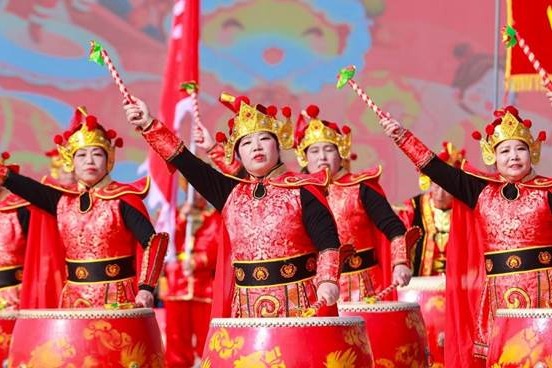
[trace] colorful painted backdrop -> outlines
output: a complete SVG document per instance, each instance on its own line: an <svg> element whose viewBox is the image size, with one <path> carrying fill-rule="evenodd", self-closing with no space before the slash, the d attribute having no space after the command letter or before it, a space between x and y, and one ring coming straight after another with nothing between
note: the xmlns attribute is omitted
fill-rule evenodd
<svg viewBox="0 0 552 368"><path fill-rule="evenodd" d="M360 158L352 165L356 170L380 163L384 166L383 185L394 203L418 192L416 171L382 134L373 115L348 88L338 92L334 87L336 73L340 67L353 63L358 67L357 80L381 105L424 139L435 150L445 138L467 148L469 160L481 167L477 142L471 140L471 131L482 128L490 118L493 107L492 53L494 38L494 9L492 1L466 0L461 2L424 0L204 0L202 4L200 101L204 121L212 130L223 129L229 112L216 101L220 91L248 94L254 102L291 106L295 112L311 103L319 104L323 117L353 126L354 151ZM114 176L120 180L133 180L146 154L145 143L125 124L121 107L122 99L105 69L87 61L88 40L100 40L108 50L132 93L148 101L155 113L158 104L173 2L166 0L0 0L0 150L9 150L27 174L38 177L47 171L47 160L43 152L53 148L52 136L67 125L74 106L82 104L125 137L125 146L119 153ZM537 93L524 93L513 97L524 115L532 119L537 128L551 130L550 107L544 95ZM546 143L543 152L543 163L552 160L552 147ZM539 171L552 176L550 167L542 163ZM289 153L285 160L296 165ZM505 94L501 88L501 104Z"/></svg>

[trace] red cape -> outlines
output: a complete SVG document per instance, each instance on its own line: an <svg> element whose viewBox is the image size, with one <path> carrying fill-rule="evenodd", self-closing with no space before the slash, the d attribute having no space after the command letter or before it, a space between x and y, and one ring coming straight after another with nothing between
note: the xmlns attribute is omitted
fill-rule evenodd
<svg viewBox="0 0 552 368"><path fill-rule="evenodd" d="M473 350L476 333L476 320L479 313L481 295L486 275L484 267L484 249L480 231L476 225L473 212L468 206L458 200L454 200L453 205L450 236L447 248L446 277L446 306L445 345L445 367L467 368L485 367L485 359L474 359Z"/></svg>

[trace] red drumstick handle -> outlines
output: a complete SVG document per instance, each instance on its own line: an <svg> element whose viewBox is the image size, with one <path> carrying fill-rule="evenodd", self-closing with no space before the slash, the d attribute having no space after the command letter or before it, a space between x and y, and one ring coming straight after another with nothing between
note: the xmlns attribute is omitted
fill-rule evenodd
<svg viewBox="0 0 552 368"><path fill-rule="evenodd" d="M370 297L365 297L364 301L369 304L373 304L377 302L378 301L380 301L386 296L398 287L398 283L393 283L375 295Z"/></svg>

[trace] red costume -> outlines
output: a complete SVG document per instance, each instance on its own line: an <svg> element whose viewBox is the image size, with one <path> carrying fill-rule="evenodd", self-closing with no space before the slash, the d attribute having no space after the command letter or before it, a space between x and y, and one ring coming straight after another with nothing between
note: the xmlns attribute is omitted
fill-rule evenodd
<svg viewBox="0 0 552 368"><path fill-rule="evenodd" d="M242 179L221 174L190 153L176 136L157 120L142 132L149 144L166 160L178 169L188 180L217 210L221 211L229 237L230 251L221 246L217 261L217 277L215 283L218 296L213 305L213 315L230 317L272 317L293 315L297 310L309 307L317 300L316 291L317 285L323 282L337 283L339 272L339 242L335 223L322 192L328 178L323 174L316 176L291 174L281 165L277 165L266 177L256 178L252 176ZM275 119L276 109L250 105L246 98L233 99L230 95L223 102L237 114L231 121L229 138L217 136L225 141L225 157L228 163L233 161L235 146L240 139L249 134L265 131L276 136L282 149L291 147L293 139L291 121L281 122Z"/></svg>
<svg viewBox="0 0 552 368"><path fill-rule="evenodd" d="M446 262L446 250L450 235L451 216L452 212L452 206L448 208L437 208L434 204L430 191L418 195L410 199L398 208L398 213L401 218L407 227L416 226L421 229L422 235L418 241L411 249L407 249L411 262L414 276L430 276L444 274ZM465 155L464 150L458 150L449 142L443 142L444 150L438 155L442 160L455 167L460 167ZM429 178L422 174L420 177L420 188L427 191L430 187L431 182Z"/></svg>
<svg viewBox="0 0 552 368"><path fill-rule="evenodd" d="M46 300L45 294L52 294L60 283L66 282L62 292L59 305L66 308L91 307L102 307L107 304L134 303L137 282L140 289L153 291L162 267L167 244L167 234L156 234L141 200L148 190L149 180L144 180L134 184L123 184L112 181L108 175L90 188L80 183L69 188L42 184L18 174L0 165L0 181L9 189L48 213L56 216L62 245L29 249L34 262L42 262L45 258L64 259L67 271L31 264L28 282L33 285L40 285L31 297L40 300ZM100 147L107 153L107 173L113 168L115 146L121 146L123 142L118 139L111 143L117 134L113 131L106 131L93 116L86 116L85 110L79 109L76 114L71 129L55 139L63 161L69 171L73 171L73 156L79 149L90 146ZM143 252L137 245L142 244Z"/></svg>
<svg viewBox="0 0 552 368"><path fill-rule="evenodd" d="M550 308L552 301L552 277L550 272L552 255L552 179L539 176L532 171L520 181L510 182L498 174L493 175L480 173L466 166L462 170L449 166L437 157L408 131L404 130L397 140L397 144L422 172L462 202L454 204L454 215L447 259L447 310L445 348L445 365L453 367L466 367L483 366L485 360L472 358L485 358L490 331L496 308ZM497 119L486 128L487 136L474 135L481 143L485 164L494 164L496 157L494 151L497 145L506 140L518 140L526 143L533 165L538 162L540 155L540 144L544 137L543 132L535 141L529 132L530 122L521 120L515 107L495 112Z"/></svg>
<svg viewBox="0 0 552 368"><path fill-rule="evenodd" d="M5 310L14 310L19 308L20 302L20 292L28 230L30 215L28 202L2 188L5 197L0 201L0 243L2 248L0 254L0 309ZM10 156L4 152L0 158L0 164L3 165L5 160ZM12 170L17 170L17 166L11 166Z"/></svg>
<svg viewBox="0 0 552 368"><path fill-rule="evenodd" d="M192 212L192 218L193 244L190 263L194 265L190 275L186 274L184 267L186 257L184 239L186 224L186 219L178 219L177 224L177 232L183 236L175 236L177 261L166 264L165 271L168 283L168 292L164 300L167 321L166 332L167 339L166 360L167 367L193 367L196 356L202 357L205 341L209 327L213 289L213 281L215 270L217 249L222 243L224 239L221 214L212 210L204 210L199 213ZM191 342L195 335L195 343Z"/></svg>
<svg viewBox="0 0 552 368"><path fill-rule="evenodd" d="M378 182L381 171L380 167L356 174L351 173L342 165L341 170L333 177L328 189L328 202L336 220L341 244L353 244L357 253L348 258L344 263L340 280L341 301L361 301L368 296L372 296L392 283L392 269L394 265L408 263L404 241L405 228L387 201L384 193ZM300 165L305 168L308 164L306 152L313 143L331 143L336 147L343 163L350 161L351 141L351 132L349 127L345 126L341 129L334 123L318 119L319 108L311 104L306 111L311 120L301 129L303 115L300 116L296 136L296 153Z"/></svg>

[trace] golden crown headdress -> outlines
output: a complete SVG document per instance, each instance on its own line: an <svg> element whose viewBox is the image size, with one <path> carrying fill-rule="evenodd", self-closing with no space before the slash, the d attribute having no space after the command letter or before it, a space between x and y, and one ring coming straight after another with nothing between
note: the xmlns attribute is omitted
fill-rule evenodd
<svg viewBox="0 0 552 368"><path fill-rule="evenodd" d="M296 153L299 164L303 167L307 166L308 160L307 161L306 151L309 146L316 143L326 142L333 144L337 147L340 157L345 160L349 160L351 155L351 142L352 144L351 129L345 125L340 130L337 124L318 119L319 109L316 105L311 105L306 109L305 113L310 120L307 124L301 127L304 118L303 113L298 119L296 130Z"/></svg>
<svg viewBox="0 0 552 368"><path fill-rule="evenodd" d="M541 143L546 139L546 135L544 131L540 132L535 140L529 131L533 123L529 120L522 120L519 116L518 110L512 106L508 106L503 109L498 110L494 112L496 118L492 123L487 125L485 129L486 136L484 139L480 132L476 131L471 136L480 142L483 160L486 165L493 165L496 161L495 149L497 145L506 140L518 140L526 143L529 149L532 164L537 164L540 159Z"/></svg>
<svg viewBox="0 0 552 368"><path fill-rule="evenodd" d="M290 149L293 145L293 127L289 117L291 114L290 108L284 108L283 113L286 118L286 121L281 121L276 118L277 108L274 106L265 107L262 105L251 106L248 98L244 96L235 97L223 92L218 100L235 113L236 115L228 121L229 129L229 134L228 139L224 133L220 132L216 133L216 140L224 145L225 157L225 161L229 163L233 162L235 146L240 139L250 134L264 131L272 133L277 137L279 144L282 149Z"/></svg>
<svg viewBox="0 0 552 368"><path fill-rule="evenodd" d="M438 157L450 165L454 167L460 168L465 158L466 153L464 149L457 149L451 142L446 141L442 142L443 150L437 154ZM425 191L429 189L431 182L430 178L424 174L420 174L419 179L419 188Z"/></svg>
<svg viewBox="0 0 552 368"><path fill-rule="evenodd" d="M19 172L20 167L16 164L9 164L9 166L6 162L11 156L9 152L5 151L0 154L0 165L5 165L11 170L15 172Z"/></svg>
<svg viewBox="0 0 552 368"><path fill-rule="evenodd" d="M123 146L122 138L118 137L116 132L111 129L107 130L98 122L96 117L88 114L85 107L78 107L76 110L72 120L70 129L64 132L63 135L56 135L54 139L64 167L67 172L72 172L74 169L73 158L75 153L80 149L87 147L93 146L102 148L107 153L107 171L110 172L114 166L115 158L115 148Z"/></svg>

